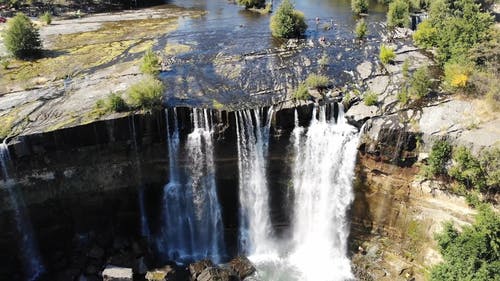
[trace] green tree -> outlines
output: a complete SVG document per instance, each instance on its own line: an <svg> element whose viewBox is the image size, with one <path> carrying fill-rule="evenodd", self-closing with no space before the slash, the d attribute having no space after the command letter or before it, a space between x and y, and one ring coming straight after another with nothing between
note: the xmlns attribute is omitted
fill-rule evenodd
<svg viewBox="0 0 500 281"><path fill-rule="evenodd" d="M407 1L401 0L395 0L389 4L389 9L387 15L387 24L389 28L402 27L408 27L410 24L409 5Z"/></svg>
<svg viewBox="0 0 500 281"><path fill-rule="evenodd" d="M431 273L431 281L446 281L467 280L482 281L499 280L500 272L500 216L487 205L483 204L479 206L479 212L476 216L476 220L474 224L470 226L463 226L461 233L450 223L446 224L443 232L436 236L436 237L444 262L432 268Z"/></svg>
<svg viewBox="0 0 500 281"><path fill-rule="evenodd" d="M409 94L416 100L422 99L429 94L432 82L431 81L431 76L429 70L427 66L424 66L419 68L414 72L410 81Z"/></svg>
<svg viewBox="0 0 500 281"><path fill-rule="evenodd" d="M245 6L245 8L253 8L253 7L257 8L261 8L265 6L265 0L236 0L237 4L240 5Z"/></svg>
<svg viewBox="0 0 500 281"><path fill-rule="evenodd" d="M4 42L7 49L14 57L23 59L37 57L41 52L41 42L38 30L24 13L18 13L15 17L8 21L8 25L4 33Z"/></svg>
<svg viewBox="0 0 500 281"><path fill-rule="evenodd" d="M440 140L442 141L436 141L433 145L427 161L428 164L425 168L425 172L427 175L427 177L442 175L446 175L446 163L450 160L452 149L451 145L446 141Z"/></svg>
<svg viewBox="0 0 500 281"><path fill-rule="evenodd" d="M353 12L353 13L357 14L366 13L368 10L368 1L366 0L351 0L351 8Z"/></svg>
<svg viewBox="0 0 500 281"><path fill-rule="evenodd" d="M151 48L147 50L146 51L142 59L140 67L141 72L148 74L155 75L159 73L159 62L158 57L154 53Z"/></svg>
<svg viewBox="0 0 500 281"><path fill-rule="evenodd" d="M383 44L382 44L380 48L379 58L382 63L384 64L391 63L394 59L396 56L393 48L387 46Z"/></svg>
<svg viewBox="0 0 500 281"><path fill-rule="evenodd" d="M486 191L487 184L485 175L479 160L473 156L469 149L465 147L459 147L454 150L453 157L453 165L449 171L449 175L459 182L463 186L468 189L475 189L479 191Z"/></svg>
<svg viewBox="0 0 500 281"><path fill-rule="evenodd" d="M273 36L283 38L301 37L306 31L307 27L303 13L294 9L294 7L290 0L283 0L283 1L274 15L271 17L270 28Z"/></svg>
<svg viewBox="0 0 500 281"><path fill-rule="evenodd" d="M361 19L357 22L355 31L357 39L361 39L365 37L367 33L367 25L364 19Z"/></svg>

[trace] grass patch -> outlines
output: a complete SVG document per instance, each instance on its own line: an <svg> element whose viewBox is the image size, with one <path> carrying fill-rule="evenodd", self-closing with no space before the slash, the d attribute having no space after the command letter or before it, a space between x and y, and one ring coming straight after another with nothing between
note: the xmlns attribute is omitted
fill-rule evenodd
<svg viewBox="0 0 500 281"><path fill-rule="evenodd" d="M327 88L330 84L329 78L327 76L315 74L310 74L306 79L305 83L307 87L312 88L318 89L322 89Z"/></svg>
<svg viewBox="0 0 500 281"><path fill-rule="evenodd" d="M366 93L363 99L365 105L369 106L373 106L378 104L378 94L375 93L370 91Z"/></svg>
<svg viewBox="0 0 500 281"><path fill-rule="evenodd" d="M297 88L294 93L293 96L294 99L299 100L306 100L310 98L310 93L309 95L308 87L303 83L301 83Z"/></svg>

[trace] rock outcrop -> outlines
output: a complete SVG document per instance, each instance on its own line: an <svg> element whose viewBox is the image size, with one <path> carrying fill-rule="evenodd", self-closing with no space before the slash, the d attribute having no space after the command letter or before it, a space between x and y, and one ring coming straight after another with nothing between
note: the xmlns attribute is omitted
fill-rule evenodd
<svg viewBox="0 0 500 281"><path fill-rule="evenodd" d="M132 281L133 277L132 268L125 268L109 265L103 270L102 275L103 281Z"/></svg>

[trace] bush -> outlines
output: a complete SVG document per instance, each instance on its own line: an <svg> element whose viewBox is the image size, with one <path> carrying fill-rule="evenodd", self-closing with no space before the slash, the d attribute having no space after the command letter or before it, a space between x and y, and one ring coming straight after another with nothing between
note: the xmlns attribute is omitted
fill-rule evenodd
<svg viewBox="0 0 500 281"><path fill-rule="evenodd" d="M401 0L395 0L389 4L389 9L387 15L387 24L389 28L400 27L408 27L410 24L409 6L407 1Z"/></svg>
<svg viewBox="0 0 500 281"><path fill-rule="evenodd" d="M148 49L145 53L142 59L140 67L141 72L148 74L155 75L159 73L159 62L158 58L151 49Z"/></svg>
<svg viewBox="0 0 500 281"><path fill-rule="evenodd" d="M40 18L41 21L47 25L50 25L52 21L52 15L51 13L47 11L48 12L43 13L41 17Z"/></svg>
<svg viewBox="0 0 500 281"><path fill-rule="evenodd" d="M444 86L447 90L452 91L457 91L464 92L468 89L469 85L469 81L471 74L473 70L471 63L465 62L460 63L456 62L449 62L445 64L444 69L445 76L444 77Z"/></svg>
<svg viewBox="0 0 500 281"><path fill-rule="evenodd" d="M479 160L472 155L469 149L465 147L458 147L453 154L453 165L449 171L449 175L460 183L464 187L468 189L475 189L479 191L485 191L486 187L486 179L480 164Z"/></svg>
<svg viewBox="0 0 500 281"><path fill-rule="evenodd" d="M366 0L351 0L351 8L353 12L353 13L357 14L366 13L368 10L368 1Z"/></svg>
<svg viewBox="0 0 500 281"><path fill-rule="evenodd" d="M329 78L327 76L315 74L310 74L306 79L305 83L307 87L312 88L318 89L322 89L327 88L330 84Z"/></svg>
<svg viewBox="0 0 500 281"><path fill-rule="evenodd" d="M107 98L97 100L95 106L97 110L101 113L112 112L119 112L126 111L128 108L126 103L123 98L119 95L115 93L111 93Z"/></svg>
<svg viewBox="0 0 500 281"><path fill-rule="evenodd" d="M362 19L357 22L355 31L357 39L361 39L365 37L367 33L367 25L364 19Z"/></svg>
<svg viewBox="0 0 500 281"><path fill-rule="evenodd" d="M383 44L382 46L381 44L379 56L380 60L383 64L386 64L392 62L396 56L393 48L391 48Z"/></svg>
<svg viewBox="0 0 500 281"><path fill-rule="evenodd" d="M406 89L402 89L397 95L397 99L402 106L407 105L410 100L410 98L407 90Z"/></svg>
<svg viewBox="0 0 500 281"><path fill-rule="evenodd" d="M481 155L479 161L480 161L480 165L486 177L486 184L489 188L489 189L497 192L500 187L500 148L496 147L484 151Z"/></svg>
<svg viewBox="0 0 500 281"><path fill-rule="evenodd" d="M26 58L30 58L38 56L41 52L41 43L39 33L29 18L25 15L19 12L15 17L8 21L8 25L4 33L4 43L7 49L14 57L23 59Z"/></svg>
<svg viewBox="0 0 500 281"><path fill-rule="evenodd" d="M409 59L405 59L405 60L402 65L402 72L403 78L407 79L408 77L409 79L409 72L410 64Z"/></svg>
<svg viewBox="0 0 500 281"><path fill-rule="evenodd" d="M246 9L251 8L261 8L265 6L265 0L236 0L237 4L240 5L245 6Z"/></svg>
<svg viewBox="0 0 500 281"><path fill-rule="evenodd" d="M410 81L409 93L412 98L416 100L422 99L427 96L430 92L430 88L432 83L430 74L429 70L427 66L423 66L416 70L413 74Z"/></svg>
<svg viewBox="0 0 500 281"><path fill-rule="evenodd" d="M439 34L438 33L436 28L432 26L431 22L429 20L425 20L417 26L417 30L416 30L413 35L413 39L418 46L425 48L429 48L433 47Z"/></svg>
<svg viewBox="0 0 500 281"><path fill-rule="evenodd" d="M0 58L0 64L4 70L7 70L8 69L10 64L10 60L7 58Z"/></svg>
<svg viewBox="0 0 500 281"><path fill-rule="evenodd" d="M301 83L295 91L294 96L293 94L294 99L299 100L305 100L309 99L310 95L307 87L304 83Z"/></svg>
<svg viewBox="0 0 500 281"><path fill-rule="evenodd" d="M283 1L274 15L271 17L270 28L273 36L281 38L287 38L298 37L302 36L305 32L307 28L307 24L305 22L304 15L299 11L295 10L293 4L288 0L283 0Z"/></svg>
<svg viewBox="0 0 500 281"><path fill-rule="evenodd" d="M500 275L500 216L487 205L483 204L479 206L479 210L474 224L470 226L462 226L461 232L454 228L451 223L447 223L444 228L443 232L436 236L439 248L445 262L433 267L431 271L431 280L440 281L471 280L480 281L497 280Z"/></svg>
<svg viewBox="0 0 500 281"><path fill-rule="evenodd" d="M378 95L376 93L372 92L367 92L369 93L366 93L363 100L365 105L370 106L377 105L378 103Z"/></svg>
<svg viewBox="0 0 500 281"><path fill-rule="evenodd" d="M431 177L441 175L446 175L446 164L450 159L452 150L452 146L446 141L436 141L432 147L429 157L427 161L427 164L424 169L425 173L427 177Z"/></svg>
<svg viewBox="0 0 500 281"><path fill-rule="evenodd" d="M149 76L135 84L130 87L127 92L128 98L132 106L136 108L150 109L156 106L160 106L164 90L164 86L161 81Z"/></svg>
<svg viewBox="0 0 500 281"><path fill-rule="evenodd" d="M327 53L325 52L323 52L322 56L318 61L319 66L321 67L325 67L329 64L330 60L330 59Z"/></svg>

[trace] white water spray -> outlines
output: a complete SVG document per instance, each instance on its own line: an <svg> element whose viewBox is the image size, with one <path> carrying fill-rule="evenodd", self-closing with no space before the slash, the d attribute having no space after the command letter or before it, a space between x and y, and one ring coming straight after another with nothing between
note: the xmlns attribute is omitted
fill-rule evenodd
<svg viewBox="0 0 500 281"><path fill-rule="evenodd" d="M5 185L14 213L14 220L16 224L16 228L19 235L20 242L19 248L21 252L22 260L24 268L24 280L33 281L37 280L44 271L44 269L33 233L31 223L25 209L24 201L22 196L16 188L14 182L10 179L9 172L10 156L8 147L4 139L4 143L0 143L0 163Z"/></svg>
<svg viewBox="0 0 500 281"><path fill-rule="evenodd" d="M185 149L188 155L186 169L182 169L179 157L181 152L177 113L174 108L173 115L173 124L169 125L167 111L167 132L172 126L172 132L168 138L170 182L164 187L164 219L159 249L165 249L164 254L170 259L185 261L206 258L210 258L217 263L224 254L223 227L220 206L217 198L213 154L213 145L212 136L213 132L212 117L207 110L193 109L192 116L193 132L189 134Z"/></svg>
<svg viewBox="0 0 500 281"><path fill-rule="evenodd" d="M270 126L273 112L271 107L266 114L259 110L246 110L235 112L238 149L239 187L240 213L240 243L241 251L249 255L259 256L276 255L275 249L276 244L272 237L272 231L269 210L269 201L268 188L266 176L267 156ZM261 127L261 117L266 124Z"/></svg>

